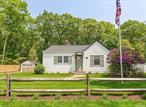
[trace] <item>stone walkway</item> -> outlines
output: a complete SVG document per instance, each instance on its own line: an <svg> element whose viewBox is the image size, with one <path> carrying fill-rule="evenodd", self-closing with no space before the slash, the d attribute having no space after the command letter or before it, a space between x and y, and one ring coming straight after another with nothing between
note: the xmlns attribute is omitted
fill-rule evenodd
<svg viewBox="0 0 146 107"><path fill-rule="evenodd" d="M69 78L85 78L87 76L85 75L74 75Z"/></svg>

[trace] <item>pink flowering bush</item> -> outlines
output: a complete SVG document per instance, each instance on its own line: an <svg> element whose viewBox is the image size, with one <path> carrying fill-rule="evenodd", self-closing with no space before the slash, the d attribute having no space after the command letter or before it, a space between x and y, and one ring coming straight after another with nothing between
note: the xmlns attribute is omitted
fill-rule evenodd
<svg viewBox="0 0 146 107"><path fill-rule="evenodd" d="M140 53L136 52L133 48L130 48L125 46L123 47L122 48L122 60L123 68L124 76L127 77L135 77L140 75L141 74L142 76L143 70L139 67L137 66L144 63L144 61L142 57L141 57ZM118 48L116 49L112 49L109 54L108 57L108 61L110 64L109 69L110 67L110 72L112 76L116 76L120 75L120 53Z"/></svg>

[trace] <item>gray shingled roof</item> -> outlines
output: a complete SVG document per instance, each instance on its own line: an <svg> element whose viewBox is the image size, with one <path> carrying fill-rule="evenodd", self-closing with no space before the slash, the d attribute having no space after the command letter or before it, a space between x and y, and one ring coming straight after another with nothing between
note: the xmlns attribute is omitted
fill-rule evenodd
<svg viewBox="0 0 146 107"><path fill-rule="evenodd" d="M47 49L44 51L42 52L75 52L73 53L78 52L82 52L91 45L53 45L51 46Z"/></svg>

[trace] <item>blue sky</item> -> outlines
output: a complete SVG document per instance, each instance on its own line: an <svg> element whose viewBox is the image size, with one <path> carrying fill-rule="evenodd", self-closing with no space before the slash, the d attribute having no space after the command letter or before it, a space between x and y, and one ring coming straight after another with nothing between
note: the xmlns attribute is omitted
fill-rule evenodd
<svg viewBox="0 0 146 107"><path fill-rule="evenodd" d="M93 18L99 21L103 20L104 21L108 21L114 24L115 20L115 1L117 0L25 0L28 4L28 9L31 14L31 16L35 17L39 15L39 13L42 13L44 9L50 12L58 13L60 14L64 13L68 13L76 17L79 17L84 19L87 18ZM121 20L122 23L129 19L133 20L137 20L142 21L142 22L146 20L146 0L121 0L122 13Z"/></svg>

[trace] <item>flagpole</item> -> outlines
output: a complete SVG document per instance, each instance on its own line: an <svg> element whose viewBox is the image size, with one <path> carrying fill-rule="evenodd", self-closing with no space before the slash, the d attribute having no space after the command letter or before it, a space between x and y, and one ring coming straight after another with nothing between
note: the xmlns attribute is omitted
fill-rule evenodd
<svg viewBox="0 0 146 107"><path fill-rule="evenodd" d="M120 68L121 74L121 78L123 78L123 69L122 56L122 48L121 35L120 22L119 23L118 29L119 33L119 41L120 53ZM123 81L122 82L123 84Z"/></svg>
<svg viewBox="0 0 146 107"><path fill-rule="evenodd" d="M118 33L119 37L119 44L120 58L120 66L121 78L123 78L123 70L122 57L122 49L121 36L120 24L120 20L121 10L120 0L116 0L116 20L115 21L118 26L118 31L119 35ZM122 83L123 85L123 80Z"/></svg>

